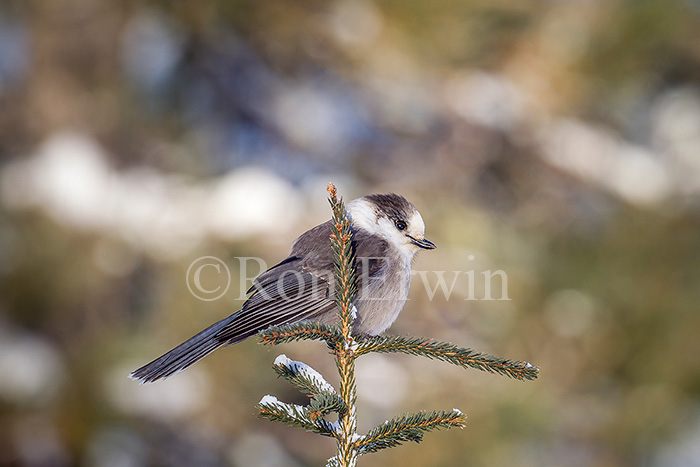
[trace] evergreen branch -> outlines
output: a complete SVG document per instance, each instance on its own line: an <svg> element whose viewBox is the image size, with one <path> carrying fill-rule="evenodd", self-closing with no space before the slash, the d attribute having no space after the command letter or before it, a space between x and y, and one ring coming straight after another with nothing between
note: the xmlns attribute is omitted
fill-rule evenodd
<svg viewBox="0 0 700 467"><path fill-rule="evenodd" d="M282 353L274 362L273 367L279 376L283 377L289 381L303 392L312 396L310 404L306 408L307 412L314 418L324 416L332 412L340 414L346 413L347 408L341 397L337 394L334 388L325 380L321 374L309 366L301 362L290 360Z"/></svg>
<svg viewBox="0 0 700 467"><path fill-rule="evenodd" d="M352 243L352 236L351 223L347 215L343 199L337 197L337 190L331 182L328 186L329 200L333 213L332 222L332 231L330 238L334 256L334 274L336 285L334 292L336 302L341 321L341 332L346 339L350 334L349 329L354 319L353 301L357 291L354 264L354 249Z"/></svg>
<svg viewBox="0 0 700 467"><path fill-rule="evenodd" d="M339 330L336 326L331 326L316 322L306 321L276 326L272 326L262 331L258 335L261 343L269 345L276 345L300 340L304 339L309 340L320 340L325 341L331 350L342 347L343 338Z"/></svg>
<svg viewBox="0 0 700 467"><path fill-rule="evenodd" d="M314 417L321 417L332 413L336 413L340 416L347 414L347 407L341 397L335 393L324 393L326 392L316 394L312 397L307 409L310 414Z"/></svg>
<svg viewBox="0 0 700 467"><path fill-rule="evenodd" d="M342 464L341 464L339 459L338 456L334 456L328 459L326 467L342 467Z"/></svg>
<svg viewBox="0 0 700 467"><path fill-rule="evenodd" d="M434 342L430 339L400 336L375 336L371 337L359 338L355 355L359 356L371 352L394 353L402 353L426 357L432 359L437 359L466 368L469 367L492 373L500 374L521 380L533 380L538 377L539 369L529 363L520 361L514 361L478 352L468 348L461 348L451 343L439 342Z"/></svg>
<svg viewBox="0 0 700 467"><path fill-rule="evenodd" d="M330 239L334 255L335 301L340 320L340 330L342 346L333 350L340 378L339 394L348 411L339 415L338 426L337 446L338 450L337 459L339 464L344 467L354 467L357 462L358 452L356 446L357 431L356 408L355 354L354 350L355 342L352 335L352 324L355 318L356 312L353 302L357 291L354 267L354 249L352 243L351 223L345 209L344 200L337 198L337 190L333 184L329 183L328 187L329 199L333 212L332 223L333 227Z"/></svg>
<svg viewBox="0 0 700 467"><path fill-rule="evenodd" d="M304 407L294 404L290 404L279 401L276 397L268 395L261 399L258 405L259 413L260 417L273 421L281 422L291 426L299 427L308 431L331 437L337 437L338 433L335 424L329 422L309 411Z"/></svg>
<svg viewBox="0 0 700 467"><path fill-rule="evenodd" d="M417 413L398 416L374 428L356 442L359 454L363 454L397 446L407 441L420 442L424 433L435 429L457 427L463 428L467 417L455 408L452 412L434 411L429 412L423 411Z"/></svg>
<svg viewBox="0 0 700 467"><path fill-rule="evenodd" d="M294 361L286 357L286 355L282 354L276 358L273 367L279 376L285 377L288 380L302 391L310 395L321 393L327 393L336 394L335 389L323 377L320 373L302 362Z"/></svg>

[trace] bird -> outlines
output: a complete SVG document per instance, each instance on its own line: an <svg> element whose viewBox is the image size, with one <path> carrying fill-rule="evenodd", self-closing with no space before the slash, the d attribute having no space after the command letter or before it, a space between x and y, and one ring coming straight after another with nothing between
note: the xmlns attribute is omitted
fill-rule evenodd
<svg viewBox="0 0 700 467"><path fill-rule="evenodd" d="M339 323L333 292L334 282L334 257L330 239L333 223L329 220L303 233L294 242L289 256L257 277L247 293L248 297L239 311L215 323L153 361L131 372L130 377L142 383L152 383L184 370L219 348L240 342L272 326L304 321L311 321L331 325ZM346 204L346 214L351 223L351 230L357 293L354 302L356 314L352 326L353 334L357 336L378 336L391 326L404 306L409 290L412 260L418 251L435 249L436 245L424 237L425 225L421 215L414 205L400 194L369 194Z"/></svg>

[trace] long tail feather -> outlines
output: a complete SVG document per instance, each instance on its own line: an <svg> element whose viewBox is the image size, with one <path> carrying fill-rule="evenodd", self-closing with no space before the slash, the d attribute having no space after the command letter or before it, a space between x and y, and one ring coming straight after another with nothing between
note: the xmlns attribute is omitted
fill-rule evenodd
<svg viewBox="0 0 700 467"><path fill-rule="evenodd" d="M232 322L235 315L232 315L210 326L162 356L143 366L131 372L130 377L142 383L149 383L166 378L187 368L228 342L217 339L216 335L225 327Z"/></svg>

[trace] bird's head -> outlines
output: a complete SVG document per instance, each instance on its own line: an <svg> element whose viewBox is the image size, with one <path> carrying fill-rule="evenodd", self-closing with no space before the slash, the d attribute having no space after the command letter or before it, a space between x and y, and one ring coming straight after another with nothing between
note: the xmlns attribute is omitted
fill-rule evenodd
<svg viewBox="0 0 700 467"><path fill-rule="evenodd" d="M410 258L421 249L435 249L436 245L424 237L425 225L423 220L416 207L402 196L395 194L372 194L352 201L347 206L347 211L355 226L380 237L399 249L403 254Z"/></svg>

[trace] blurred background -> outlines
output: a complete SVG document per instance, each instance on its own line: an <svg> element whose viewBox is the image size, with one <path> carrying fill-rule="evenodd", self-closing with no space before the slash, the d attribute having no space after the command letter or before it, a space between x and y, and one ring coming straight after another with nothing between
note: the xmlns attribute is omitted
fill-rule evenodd
<svg viewBox="0 0 700 467"><path fill-rule="evenodd" d="M186 372L155 385L141 386L127 378L128 373L241 306L241 293L260 269L239 257L260 257L270 265L285 257L295 236L330 217L324 186L332 180L347 200L373 192L400 192L416 204L438 249L418 255L409 303L390 332L431 337L540 366L541 378L525 383L409 356L368 356L358 360L359 424L363 431L401 412L458 407L469 416L466 429L428 434L423 441L360 458L362 466L700 466L700 3L696 0L577 0L296 1L290 2L221 1L3 0L0 4L0 464L23 466L321 466L335 451L334 441L257 418L255 405L265 393L300 404L304 397L273 373L270 364L280 352L310 364L336 383L334 364L321 343L302 343L270 349L251 340L213 355ZM220 257L231 270L231 287L220 300L200 301L186 287L187 267L200 256ZM482 271L506 272L508 301L494 285L493 300L485 300ZM454 291L434 293L441 270ZM470 298L466 271L474 271L475 290Z"/></svg>

